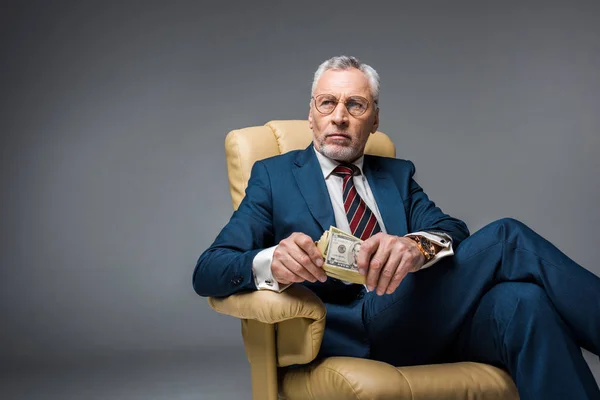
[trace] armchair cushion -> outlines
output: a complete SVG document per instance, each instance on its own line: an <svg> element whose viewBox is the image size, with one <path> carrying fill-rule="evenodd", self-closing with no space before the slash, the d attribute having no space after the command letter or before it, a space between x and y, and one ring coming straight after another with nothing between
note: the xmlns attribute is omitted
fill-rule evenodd
<svg viewBox="0 0 600 400"><path fill-rule="evenodd" d="M490 399L518 400L517 390L509 375L502 370L492 366L470 362L404 367L397 367L381 362L363 359L343 357L331 357L320 361L301 369L293 369L286 372L281 381L281 394L285 400L317 400L321 399L336 400L388 400L411 399L415 400Z"/></svg>

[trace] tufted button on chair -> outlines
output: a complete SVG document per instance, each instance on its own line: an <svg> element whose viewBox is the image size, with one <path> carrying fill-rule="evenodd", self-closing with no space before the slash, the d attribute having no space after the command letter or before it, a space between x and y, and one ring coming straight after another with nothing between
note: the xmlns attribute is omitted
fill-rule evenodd
<svg viewBox="0 0 600 400"><path fill-rule="evenodd" d="M372 360L344 357L332 357L313 362L319 350L325 326L326 310L320 299L303 285L294 285L283 292L257 291L234 294L226 298L209 298L209 304L215 311L241 319L244 343L251 369L253 400L347 400L373 400L486 399L511 400L519 398L515 385L506 372L493 366L472 362L404 367L398 367ZM225 143L231 195L234 209L238 207L244 195L252 166L255 161L308 146L313 137L307 121L272 121L263 126L246 128L229 132ZM391 157L395 157L395 146L385 134L378 132L370 136L365 153ZM290 369L282 368L295 364L306 365Z"/></svg>

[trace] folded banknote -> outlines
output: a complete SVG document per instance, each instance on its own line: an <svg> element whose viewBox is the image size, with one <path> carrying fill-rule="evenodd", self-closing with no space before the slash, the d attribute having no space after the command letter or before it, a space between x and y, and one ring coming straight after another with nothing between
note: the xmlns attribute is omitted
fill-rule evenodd
<svg viewBox="0 0 600 400"><path fill-rule="evenodd" d="M364 284L366 283L366 277L359 274L357 263L357 258L362 242L362 240L335 227L331 226L329 230L325 231L317 243L317 247L320 251L324 258L324 263L323 267L327 276L349 282Z"/></svg>

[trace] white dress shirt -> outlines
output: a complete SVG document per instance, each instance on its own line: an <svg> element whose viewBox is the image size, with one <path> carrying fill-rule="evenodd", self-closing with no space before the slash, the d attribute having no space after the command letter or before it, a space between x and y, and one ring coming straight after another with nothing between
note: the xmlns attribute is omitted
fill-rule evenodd
<svg viewBox="0 0 600 400"><path fill-rule="evenodd" d="M346 232L351 232L346 213L344 208L342 191L343 177L332 174L333 170L340 164L326 157L314 149L323 174L334 212L336 227ZM252 268L257 289L262 290L284 291L289 285L281 285L272 277L271 268L273 254L277 245L258 252L253 261ZM383 233L387 232L372 192L363 171L364 155L352 163L361 170L360 175L353 176L353 182L358 193L375 216ZM404 236L423 236L442 248L434 257L423 265L421 269L429 267L442 258L453 254L451 237L445 234L426 232L414 232Z"/></svg>

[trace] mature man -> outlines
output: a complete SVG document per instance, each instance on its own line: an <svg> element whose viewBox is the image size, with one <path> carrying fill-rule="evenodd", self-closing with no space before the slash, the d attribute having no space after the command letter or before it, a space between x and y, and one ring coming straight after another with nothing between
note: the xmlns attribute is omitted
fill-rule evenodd
<svg viewBox="0 0 600 400"><path fill-rule="evenodd" d="M379 78L374 69L352 57L341 56L325 61L315 73L308 120L314 135L313 143L306 149L260 161L254 164L244 200L208 250L200 256L193 277L195 291L202 296L226 296L241 290L284 290L287 284L300 283L314 291L327 306L327 322L320 355L366 357L398 365L408 365L466 360L490 363L507 369L516 383L522 399L600 399L600 391L581 353L580 346L600 354L600 278L578 265L535 232L516 220L504 219L491 223L470 237L465 223L442 212L413 180L414 166L410 161L363 155L366 141L379 125ZM367 288L326 277L322 267L323 260L314 243L331 224L364 239L358 255L359 272L366 276Z"/></svg>

